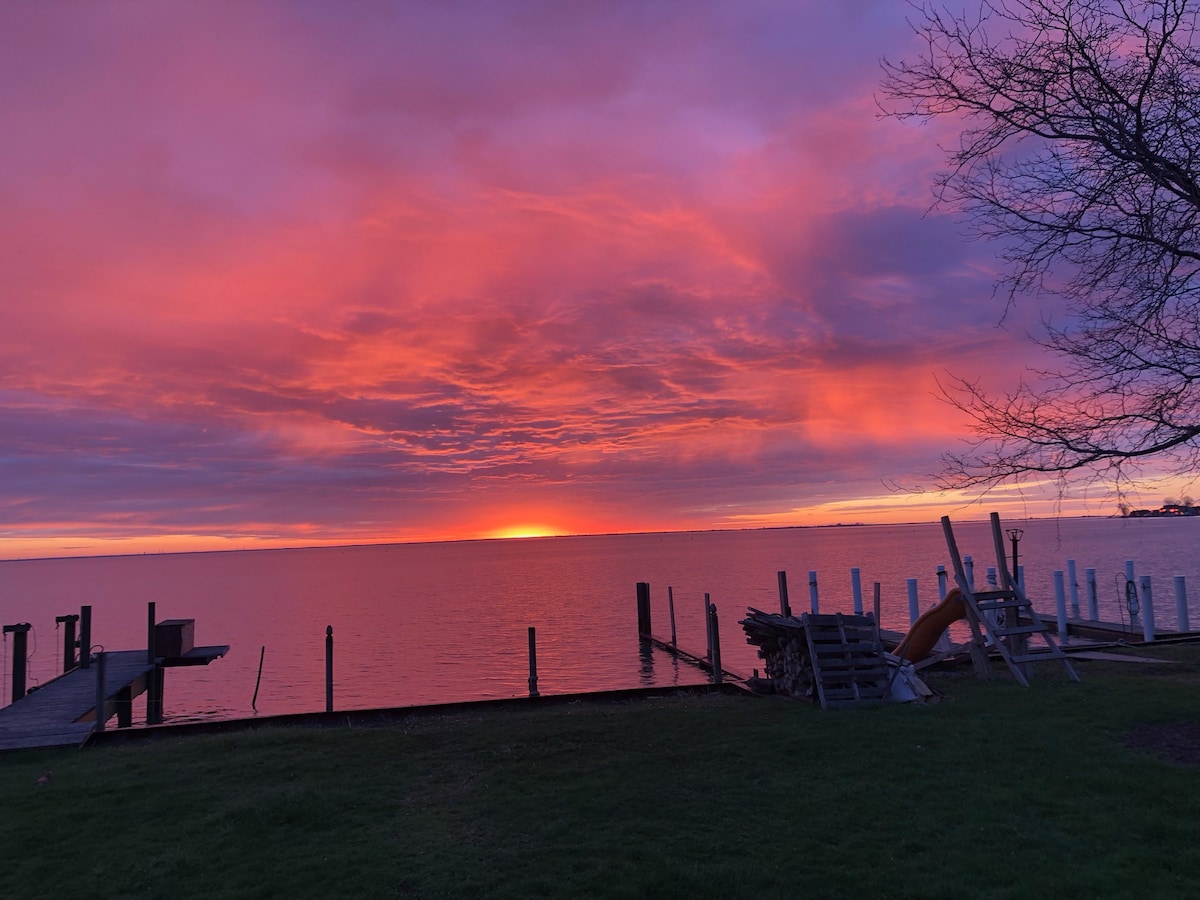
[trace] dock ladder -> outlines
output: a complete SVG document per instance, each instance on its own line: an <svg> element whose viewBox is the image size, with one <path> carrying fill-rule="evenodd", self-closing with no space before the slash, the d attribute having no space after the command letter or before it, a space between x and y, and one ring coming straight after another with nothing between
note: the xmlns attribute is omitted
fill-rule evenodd
<svg viewBox="0 0 1200 900"><path fill-rule="evenodd" d="M1049 627L1036 611L1008 569L999 515L993 511L990 518L996 558L997 586L987 590L975 590L967 578L949 517L944 516L941 520L957 583L962 592L966 615L973 637L971 654L977 675L984 680L990 679L991 673L987 658L986 645L988 639L1020 684L1027 687L1030 663L1053 661L1061 662L1072 681L1080 681L1069 660L1052 637ZM1041 637L1047 649L1030 652L1029 644L1030 637Z"/></svg>

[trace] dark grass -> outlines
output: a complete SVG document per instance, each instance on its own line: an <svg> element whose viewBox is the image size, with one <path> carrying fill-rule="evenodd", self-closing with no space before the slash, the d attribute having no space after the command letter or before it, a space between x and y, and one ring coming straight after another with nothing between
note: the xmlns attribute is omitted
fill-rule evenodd
<svg viewBox="0 0 1200 900"><path fill-rule="evenodd" d="M713 695L458 714L369 729L271 729L67 751L25 752L1 756L0 897L76 896L775 897L1191 897L1200 878L1200 770L1125 745L1125 735L1139 723L1200 722L1200 647L1154 649L1177 664L1148 666L1083 663L1083 684L1069 683L1053 669L1039 667L1030 690L1006 680L980 684L967 670L930 676L946 699L937 704L823 712L798 701ZM52 783L35 787L37 777L52 769Z"/></svg>

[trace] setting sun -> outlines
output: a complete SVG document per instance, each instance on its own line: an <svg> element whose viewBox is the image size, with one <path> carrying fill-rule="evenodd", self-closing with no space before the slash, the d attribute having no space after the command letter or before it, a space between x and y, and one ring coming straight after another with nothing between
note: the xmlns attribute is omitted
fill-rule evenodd
<svg viewBox="0 0 1200 900"><path fill-rule="evenodd" d="M543 537L561 535L565 533L560 529L545 524L518 524L497 528L487 533L486 537L500 539Z"/></svg>

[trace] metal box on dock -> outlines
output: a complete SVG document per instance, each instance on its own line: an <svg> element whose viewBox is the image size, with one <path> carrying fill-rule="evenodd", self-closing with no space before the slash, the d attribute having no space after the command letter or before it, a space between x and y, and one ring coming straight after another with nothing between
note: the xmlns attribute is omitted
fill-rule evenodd
<svg viewBox="0 0 1200 900"><path fill-rule="evenodd" d="M168 658L178 658L183 656L194 648L194 619L170 619L157 623L155 627L155 652L157 656Z"/></svg>

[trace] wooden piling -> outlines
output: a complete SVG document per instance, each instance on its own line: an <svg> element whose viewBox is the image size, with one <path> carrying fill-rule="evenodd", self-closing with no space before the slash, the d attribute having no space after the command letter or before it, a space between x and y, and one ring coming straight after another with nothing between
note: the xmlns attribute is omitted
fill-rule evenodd
<svg viewBox="0 0 1200 900"><path fill-rule="evenodd" d="M712 666L712 676L714 684L721 684L723 680L720 645L718 612L715 604L709 604L710 640L710 659Z"/></svg>
<svg viewBox="0 0 1200 900"><path fill-rule="evenodd" d="M1095 568L1085 568L1086 596L1087 616L1090 621L1099 621L1097 581Z"/></svg>
<svg viewBox="0 0 1200 900"><path fill-rule="evenodd" d="M675 614L673 595L673 587L668 586L668 600L669 616L671 632L671 643L673 647L677 647L677 640Z"/></svg>
<svg viewBox="0 0 1200 900"><path fill-rule="evenodd" d="M1076 561L1073 559L1068 559L1067 564L1067 586L1069 594L1070 606L1070 614L1073 619L1080 619L1079 588L1077 574Z"/></svg>
<svg viewBox="0 0 1200 900"><path fill-rule="evenodd" d="M781 614L786 617L790 617L792 615L788 593L787 574L785 570L779 570L777 574L778 593L780 602Z"/></svg>
<svg viewBox="0 0 1200 900"><path fill-rule="evenodd" d="M650 604L650 584L645 582L637 582L637 589L638 630L639 638L644 640L650 638L652 634Z"/></svg>
<svg viewBox="0 0 1200 900"><path fill-rule="evenodd" d="M908 604L909 608L910 626L919 618L920 614L917 579L911 577L907 582Z"/></svg>
<svg viewBox="0 0 1200 900"><path fill-rule="evenodd" d="M64 630L63 643L63 666L62 670L64 674L75 668L77 659L76 646L77 642L76 625L79 619L79 614L69 614L55 617L55 623L63 625Z"/></svg>
<svg viewBox="0 0 1200 900"><path fill-rule="evenodd" d="M1143 622L1143 637L1146 642L1154 642L1156 638L1156 633L1154 613L1151 577L1144 574L1141 578L1141 603Z"/></svg>
<svg viewBox="0 0 1200 900"><path fill-rule="evenodd" d="M944 565L938 565L936 568L936 576L938 587L939 600L944 599L948 591L948 578L947 571Z"/></svg>
<svg viewBox="0 0 1200 900"><path fill-rule="evenodd" d="M326 634L326 712L333 712L333 630L331 625L327 625Z"/></svg>
<svg viewBox="0 0 1200 900"><path fill-rule="evenodd" d="M12 686L11 691L11 702L15 703L26 695L28 646L28 633L32 627L29 623L20 623L12 625L5 625L2 630L4 634L13 634Z"/></svg>
<svg viewBox="0 0 1200 900"><path fill-rule="evenodd" d="M156 659L156 602L150 601L147 605L148 609L147 614L147 663L154 663Z"/></svg>
<svg viewBox="0 0 1200 900"><path fill-rule="evenodd" d="M808 571L809 583L810 607L813 615L819 614L819 604L817 574L816 571Z"/></svg>
<svg viewBox="0 0 1200 900"><path fill-rule="evenodd" d="M101 732L105 731L106 717L106 686L105 682L106 666L106 653L102 651L97 654L96 663L96 688L95 721L94 731Z"/></svg>
<svg viewBox="0 0 1200 900"><path fill-rule="evenodd" d="M92 609L90 605L81 606L80 623L79 650L79 666L84 669L90 668L91 658L91 617Z"/></svg>
<svg viewBox="0 0 1200 900"><path fill-rule="evenodd" d="M706 629L706 657L711 664L713 657L713 635L710 594L705 592L704 597L704 613Z"/></svg>
<svg viewBox="0 0 1200 900"><path fill-rule="evenodd" d="M861 578L861 573L859 568L855 567L850 569L851 578L852 598L853 608L856 615L863 615L863 604Z"/></svg>
<svg viewBox="0 0 1200 900"><path fill-rule="evenodd" d="M256 702L259 691L265 655L265 645L262 645L260 651L260 659L254 692L252 698L252 709L257 713Z"/></svg>
<svg viewBox="0 0 1200 900"><path fill-rule="evenodd" d="M1064 574L1062 570L1055 570L1053 573L1058 637L1060 642L1065 642L1068 638L1067 613L1064 579Z"/></svg>
<svg viewBox="0 0 1200 900"><path fill-rule="evenodd" d="M537 686L538 682L536 653L536 628L531 626L528 629L529 676L528 682L529 697L538 697L539 694Z"/></svg>
<svg viewBox="0 0 1200 900"><path fill-rule="evenodd" d="M1173 582L1176 606L1176 629L1180 632L1190 632L1189 612L1187 603L1186 580L1184 576L1174 576Z"/></svg>

